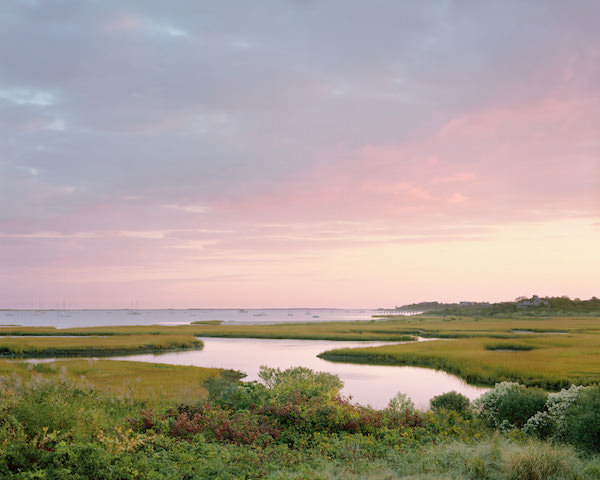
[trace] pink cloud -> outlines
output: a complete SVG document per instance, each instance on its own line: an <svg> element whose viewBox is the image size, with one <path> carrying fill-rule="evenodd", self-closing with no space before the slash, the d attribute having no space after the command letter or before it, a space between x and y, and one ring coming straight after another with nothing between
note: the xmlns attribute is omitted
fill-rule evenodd
<svg viewBox="0 0 600 480"><path fill-rule="evenodd" d="M523 124L533 126L539 133L543 132L542 126L558 123L562 124L566 120L577 117L578 104L572 101L561 99L546 98L536 103L523 105L515 108L497 108L469 113L454 118L440 128L440 138L466 137L485 138L508 130L515 134Z"/></svg>
<svg viewBox="0 0 600 480"><path fill-rule="evenodd" d="M141 30L144 26L144 20L142 17L130 14L123 14L111 20L110 22L106 23L106 28L113 31L127 32L131 32Z"/></svg>
<svg viewBox="0 0 600 480"><path fill-rule="evenodd" d="M429 182L435 186L436 184L457 183L470 182L476 179L475 174L466 172L462 172L458 173L452 174L444 177L435 177Z"/></svg>
<svg viewBox="0 0 600 480"><path fill-rule="evenodd" d="M468 199L468 197L459 193L453 193L449 199L448 198L448 203L454 204L458 204L466 202Z"/></svg>

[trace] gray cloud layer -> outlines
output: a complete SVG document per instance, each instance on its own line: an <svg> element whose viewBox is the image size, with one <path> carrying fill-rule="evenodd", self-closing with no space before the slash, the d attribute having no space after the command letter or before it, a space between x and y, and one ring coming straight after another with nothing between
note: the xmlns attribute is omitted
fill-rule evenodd
<svg viewBox="0 0 600 480"><path fill-rule="evenodd" d="M353 193L362 193L363 218L388 200L385 193L369 194L372 185L392 179L422 186L436 176L475 172L478 177L508 171L539 175L539 161L524 165L517 143L530 139L489 137L491 152L506 149L506 154L483 158L481 137L440 139L438 134L452 121L490 111L534 108L548 99L575 104L587 97L590 106L599 105L600 65L599 3L592 0L536 2L452 1L408 2L313 1L205 2L32 0L8 2L0 12L0 183L1 187L0 228L7 233L29 233L42 230L81 231L93 227L119 229L131 223L139 227L187 227L185 211L178 217L164 205L178 205L197 212L221 212L211 223L239 215L245 220L279 219L289 211L305 220L352 219L344 209ZM548 172L544 188L508 178L495 188L513 188L510 194L496 195L495 203L505 197L508 216L517 214L510 204L531 203L532 210L548 204L555 193L565 207L573 209L583 200L574 190L582 186L586 196L597 184L588 174L597 158L598 138L584 133L564 156L577 173ZM361 153L366 146L397 146L394 159L372 161ZM583 110L573 126L562 125L565 138L594 118ZM418 200L408 186L403 192L406 208ZM444 157L432 169L422 166L432 156ZM430 151L411 146L437 138ZM443 182L437 186L448 198L455 193Z"/></svg>

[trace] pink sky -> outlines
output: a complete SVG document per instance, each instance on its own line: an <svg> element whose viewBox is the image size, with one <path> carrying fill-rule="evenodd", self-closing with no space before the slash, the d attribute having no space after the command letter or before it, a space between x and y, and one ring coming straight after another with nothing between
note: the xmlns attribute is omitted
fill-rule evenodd
<svg viewBox="0 0 600 480"><path fill-rule="evenodd" d="M64 301L73 308L127 308L135 301L141 308L386 307L419 301L504 300L531 294L587 298L600 295L600 34L593 21L600 15L598 2L479 2L468 7L441 2L401 2L282 2L272 5L241 2L237 5L108 1L97 4L13 2L0 19L0 121L0 308L54 308Z"/></svg>

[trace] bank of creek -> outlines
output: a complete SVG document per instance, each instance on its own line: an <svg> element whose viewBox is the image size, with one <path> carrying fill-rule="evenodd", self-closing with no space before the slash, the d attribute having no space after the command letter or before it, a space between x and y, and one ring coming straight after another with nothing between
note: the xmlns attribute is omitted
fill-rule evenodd
<svg viewBox="0 0 600 480"><path fill-rule="evenodd" d="M284 369L295 366L307 367L317 371L324 371L338 375L345 384L341 394L352 397L353 402L380 408L386 407L389 399L399 392L407 394L419 408L428 408L431 397L453 390L461 393L473 400L489 389L467 384L464 380L445 372L426 368L412 367L363 365L330 362L317 357L318 354L330 349L382 345L387 343L381 342L351 342L347 341L250 339L244 338L200 338L204 344L203 350L114 357L123 360L233 369L242 371L249 375L243 380L258 380L258 372L261 365Z"/></svg>
<svg viewBox="0 0 600 480"><path fill-rule="evenodd" d="M417 367L362 365L330 362L316 357L320 353L331 349L382 345L396 342L377 342L236 338L202 338L204 349L156 354L140 354L108 358L132 361L224 368L244 371L248 376L243 380L257 380L260 365L283 368L302 366L339 375L344 383L342 394L351 397L354 402L383 409L391 397L400 392L407 394L419 408L427 408L431 397L454 390L472 399L476 398L488 389L470 385L460 378L442 371ZM268 309L266 310L142 310L133 315L126 311L110 310L103 311L95 310L62 312L54 311L25 311L5 312L7 322L25 326L52 326L57 328L88 327L107 325L183 325L196 320L218 320L226 324L286 323L300 320L313 322L365 320L371 317L370 312L347 310Z"/></svg>

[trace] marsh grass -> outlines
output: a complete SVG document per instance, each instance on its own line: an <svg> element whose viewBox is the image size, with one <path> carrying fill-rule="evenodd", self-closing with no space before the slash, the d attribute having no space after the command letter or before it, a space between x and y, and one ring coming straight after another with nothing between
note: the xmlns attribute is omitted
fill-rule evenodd
<svg viewBox="0 0 600 480"><path fill-rule="evenodd" d="M404 464L400 464L398 470L406 475L398 478L446 478L528 480L574 480L582 478L585 464L577 455L574 449L566 446L559 446L537 441L520 442L496 435L483 441L469 443L452 441L430 446L421 452L410 452Z"/></svg>
<svg viewBox="0 0 600 480"><path fill-rule="evenodd" d="M220 376L221 369L136 362L96 359L68 359L36 364L4 360L0 360L0 375L7 375L11 378L21 378L26 382L36 378L58 381L66 379L100 391L109 393L116 398L147 402L153 404L196 401L207 398L208 393L203 385L208 378Z"/></svg>
<svg viewBox="0 0 600 480"><path fill-rule="evenodd" d="M572 383L586 385L600 381L600 318L587 316L490 318L450 316L411 316L365 321L309 323L291 323L272 325L225 325L209 321L196 324L173 326L121 326L61 329L26 327L4 327L0 328L0 354L16 356L107 355L174 349L198 348L199 342L196 337L208 337L335 340L351 340L408 342L404 345L330 351L319 355L324 359L344 362L420 366L441 369L458 375L473 384L490 385L503 381L512 381L557 390ZM412 342L416 336L431 338L446 339L426 342ZM28 335L19 338L1 335ZM64 338L70 334L77 338Z"/></svg>
<svg viewBox="0 0 600 480"><path fill-rule="evenodd" d="M272 479L313 479L332 480L342 478L346 480L447 480L451 479L486 480L574 480L595 479L595 463L579 458L574 449L564 446L558 446L537 441L522 442L495 436L475 442L451 441L436 442L417 449L400 450L390 449L383 455L369 458L366 451L355 450L350 462L334 458L325 459L317 457L312 466L312 473L283 471L266 477Z"/></svg>
<svg viewBox="0 0 600 480"><path fill-rule="evenodd" d="M410 317L394 317L365 321L291 323L268 325L223 325L218 322L206 321L196 324L173 326L148 325L144 326L121 326L56 329L45 327L20 327L0 328L0 335L81 335L186 334L200 336L264 338L281 338L343 340L393 340L405 341L407 336L419 336L433 338L456 338L487 337L516 338L532 336L530 332L541 335L550 335L558 333L586 333L600 334L600 317L574 317L506 318L502 319L463 317L412 316Z"/></svg>
<svg viewBox="0 0 600 480"><path fill-rule="evenodd" d="M187 325L169 326L150 325L142 326L121 326L99 327L73 328L59 330L46 328L28 327L0 329L0 336L17 335L35 336L39 335L52 336L63 336L67 335L84 336L90 335L103 336L148 335L182 335L216 337L249 338L268 338L281 339L286 338L324 340L353 340L410 341L415 339L402 328L382 322L361 321L349 322L291 323L271 325L222 325L217 321L201 321Z"/></svg>
<svg viewBox="0 0 600 480"><path fill-rule="evenodd" d="M412 365L440 369L457 375L474 384L489 385L504 381L515 381L525 385L542 387L554 391L572 384L589 385L600 381L600 336L588 333L563 336L536 336L520 337L519 343L490 343L488 338L464 338L451 341L434 341L376 347L332 350L322 353L318 357L332 361L358 363L396 365ZM494 348L488 349L491 344ZM508 348L495 348L499 346Z"/></svg>
<svg viewBox="0 0 600 480"><path fill-rule="evenodd" d="M50 357L73 356L100 356L147 352L198 348L202 345L200 341L189 335L181 335L169 334L163 335L140 334L136 335L88 336L67 337L49 336L0 337L0 355L7 357Z"/></svg>
<svg viewBox="0 0 600 480"><path fill-rule="evenodd" d="M65 368L68 374L75 378L82 378L99 390L109 392L120 398L131 398L157 404L168 402L176 402L197 401L207 397L207 392L203 385L209 377L219 376L220 369L160 364L107 360L89 360L56 361L52 365L59 369Z"/></svg>
<svg viewBox="0 0 600 480"><path fill-rule="evenodd" d="M519 343L515 343L499 342L497 343L490 343L485 345L485 350L496 351L507 351L509 352L530 351L537 347L533 347L535 346Z"/></svg>

